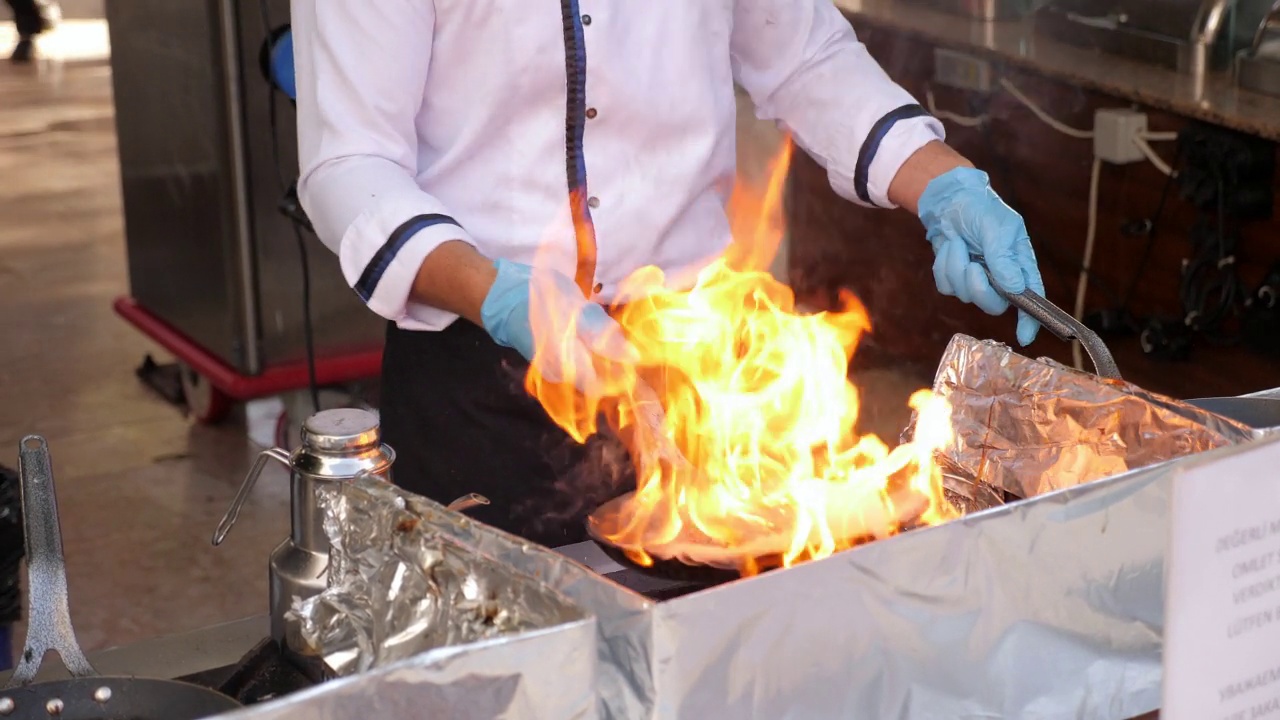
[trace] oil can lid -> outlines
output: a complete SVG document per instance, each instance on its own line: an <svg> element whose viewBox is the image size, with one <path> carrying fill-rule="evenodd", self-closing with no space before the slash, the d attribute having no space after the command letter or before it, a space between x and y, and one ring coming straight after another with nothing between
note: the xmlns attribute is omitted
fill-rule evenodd
<svg viewBox="0 0 1280 720"><path fill-rule="evenodd" d="M380 426L378 416L370 411L356 408L342 408L322 411L313 415L304 422L301 432L302 446L314 452L329 454L349 454L360 453L380 445Z"/></svg>

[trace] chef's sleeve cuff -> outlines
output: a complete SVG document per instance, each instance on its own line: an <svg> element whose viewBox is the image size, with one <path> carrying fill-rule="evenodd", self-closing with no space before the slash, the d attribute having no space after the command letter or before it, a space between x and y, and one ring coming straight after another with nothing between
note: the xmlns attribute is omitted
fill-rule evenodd
<svg viewBox="0 0 1280 720"><path fill-rule="evenodd" d="M445 242L457 240L474 245L472 238L451 216L437 212L424 212L409 216L393 226L388 222L386 213L364 214L353 223L342 240L339 255L345 279L372 311L390 320L398 321L406 317L410 294L422 263L428 254ZM400 213L402 219L408 213Z"/></svg>
<svg viewBox="0 0 1280 720"><path fill-rule="evenodd" d="M888 197L889 187L899 170L909 157L928 143L945 140L945 130L940 122L917 104L907 104L888 112L875 123L862 144L852 177L829 174L832 185L841 195L859 204L870 207L893 208L897 207Z"/></svg>

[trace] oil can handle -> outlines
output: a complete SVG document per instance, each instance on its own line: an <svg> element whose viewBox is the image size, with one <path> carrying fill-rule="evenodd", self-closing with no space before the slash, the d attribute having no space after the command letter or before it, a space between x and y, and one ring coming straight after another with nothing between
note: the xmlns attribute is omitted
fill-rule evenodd
<svg viewBox="0 0 1280 720"><path fill-rule="evenodd" d="M19 448L21 498L28 569L29 621L21 659L10 680L9 687L28 684L35 680L47 651L55 650L73 678L97 675L76 640L69 611L66 569L50 456L46 439L33 435L22 438Z"/></svg>
<svg viewBox="0 0 1280 720"><path fill-rule="evenodd" d="M474 507L491 505L491 501L486 497L473 492L456 499L445 507L446 509L457 512L463 512Z"/></svg>
<svg viewBox="0 0 1280 720"><path fill-rule="evenodd" d="M291 456L285 451L278 448L270 448L260 453L239 489L228 510L221 520L212 538L212 543L215 547L221 544L237 520L240 511L248 496L265 467L268 460L275 459L286 467L291 467Z"/></svg>

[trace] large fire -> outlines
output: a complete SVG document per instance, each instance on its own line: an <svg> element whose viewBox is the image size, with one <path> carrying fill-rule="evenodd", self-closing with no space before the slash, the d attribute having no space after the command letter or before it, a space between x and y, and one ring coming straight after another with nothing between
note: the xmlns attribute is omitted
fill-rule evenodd
<svg viewBox="0 0 1280 720"><path fill-rule="evenodd" d="M854 296L846 294L839 312L798 313L793 292L765 271L784 233L779 209L792 146L787 141L770 166L768 182L758 188L740 179L728 205L734 242L724 256L702 271L692 290L666 290L662 271L652 267L637 270L625 283L612 312L641 356L638 366L592 366L608 385L604 397L583 397L571 384L574 368L565 368L565 382L551 383L531 369L526 386L558 424L580 442L596 432L603 416L629 441L637 471L636 492L610 506L611 512L593 519L595 530L644 566L659 558L739 569L744 575L829 555L863 541L888 536L905 525L934 524L956 515L942 492L942 476L932 457L949 433L949 408L925 390L910 398L917 420L913 441L891 449L875 435L858 435L859 389L848 378L849 363L862 334L871 328L866 312ZM539 351L572 335L571 319L535 312Z"/></svg>

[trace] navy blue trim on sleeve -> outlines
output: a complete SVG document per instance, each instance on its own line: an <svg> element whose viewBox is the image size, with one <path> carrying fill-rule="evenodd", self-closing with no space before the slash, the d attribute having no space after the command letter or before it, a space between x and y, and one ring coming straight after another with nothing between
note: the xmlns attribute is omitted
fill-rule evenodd
<svg viewBox="0 0 1280 720"><path fill-rule="evenodd" d="M379 248L366 266L354 288L360 298L368 304L380 281L397 254L415 234L429 227L444 224L460 226L452 217L441 214L422 214L414 217L397 227L386 242Z"/></svg>
<svg viewBox="0 0 1280 720"><path fill-rule="evenodd" d="M577 265L575 281L585 294L590 295L590 287L594 279L596 262L596 237L588 203L589 197L583 142L586 120L586 53L583 21L578 0L561 0L566 66L567 99L566 114L566 169L570 208L575 232L577 251Z"/></svg>
<svg viewBox="0 0 1280 720"><path fill-rule="evenodd" d="M868 204L873 204L867 186L870 166L884 138L898 121L925 116L929 114L920 104L909 104L894 109L882 117L873 125L860 150L855 168L854 181L855 192L859 199Z"/></svg>

